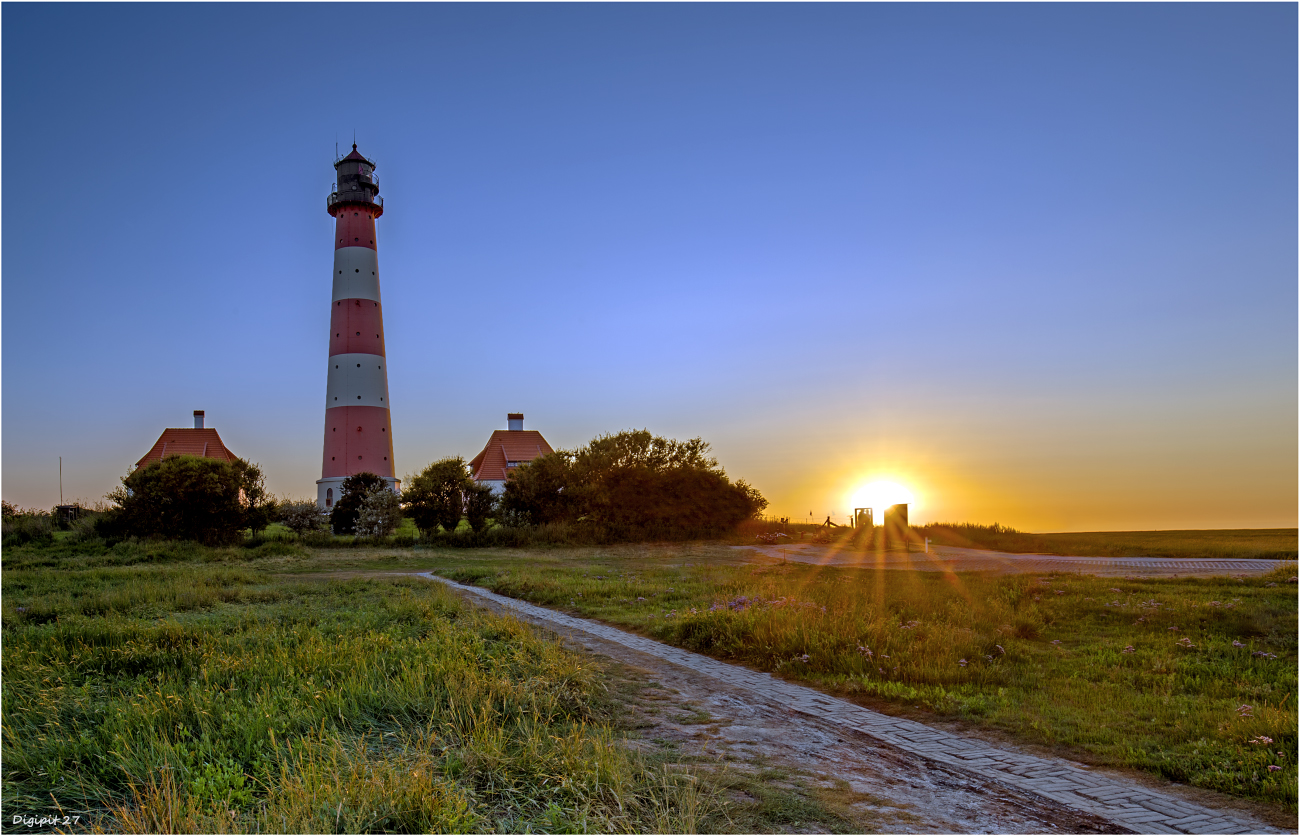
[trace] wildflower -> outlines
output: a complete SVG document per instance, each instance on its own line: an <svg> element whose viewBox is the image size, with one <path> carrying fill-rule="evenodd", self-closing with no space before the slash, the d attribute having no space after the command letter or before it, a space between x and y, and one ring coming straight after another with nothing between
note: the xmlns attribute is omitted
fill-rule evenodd
<svg viewBox="0 0 1300 836"><path fill-rule="evenodd" d="M1275 587L1278 585L1277 584L1273 582L1269 582L1271 583L1266 584L1266 587Z"/></svg>
<svg viewBox="0 0 1300 836"><path fill-rule="evenodd" d="M1245 644L1242 643L1236 640L1232 641L1232 646L1240 648L1241 647L1245 647Z"/></svg>
<svg viewBox="0 0 1300 836"><path fill-rule="evenodd" d="M1263 735L1259 735L1249 740L1251 744L1267 745L1273 742L1272 738Z"/></svg>
<svg viewBox="0 0 1300 836"><path fill-rule="evenodd" d="M1127 654L1136 652L1134 646L1130 645L1125 647L1121 652Z"/></svg>
<svg viewBox="0 0 1300 836"><path fill-rule="evenodd" d="M995 645L995 647L999 650L1001 655L1005 655L1006 651L1002 647L1001 645Z"/></svg>
<svg viewBox="0 0 1300 836"><path fill-rule="evenodd" d="M1064 594L1064 591L1060 590L1056 590L1054 591L1056 595L1060 595Z"/></svg>
<svg viewBox="0 0 1300 836"><path fill-rule="evenodd" d="M868 647L864 646L859 646L856 651L865 658L869 659L873 658L874 654L872 650Z"/></svg>
<svg viewBox="0 0 1300 836"><path fill-rule="evenodd" d="M644 597L639 597L636 599L638 602L642 602L648 600Z"/></svg>
<svg viewBox="0 0 1300 836"><path fill-rule="evenodd" d="M990 655L984 655L983 659L984 658L985 658L987 662L991 663L993 661L993 657Z"/></svg>
<svg viewBox="0 0 1300 836"><path fill-rule="evenodd" d="M811 657L807 654L803 654L799 660L804 663L808 663Z"/></svg>
<svg viewBox="0 0 1300 836"><path fill-rule="evenodd" d="M1282 767L1275 765L1270 765L1266 768L1271 772L1276 771L1280 771Z"/></svg>
<svg viewBox="0 0 1300 836"><path fill-rule="evenodd" d="M1059 646L1061 644L1061 640L1054 640L1050 643L1053 645Z"/></svg>
<svg viewBox="0 0 1300 836"><path fill-rule="evenodd" d="M1175 632L1179 630L1179 628L1175 626L1167 628L1170 631L1175 631Z"/></svg>
<svg viewBox="0 0 1300 836"><path fill-rule="evenodd" d="M1256 651L1251 654L1254 657L1259 657L1269 659L1273 659L1277 658L1276 654L1269 653L1264 651Z"/></svg>
<svg viewBox="0 0 1300 836"><path fill-rule="evenodd" d="M1120 589L1112 588L1108 590L1115 593L1120 593L1121 591Z"/></svg>
<svg viewBox="0 0 1300 836"><path fill-rule="evenodd" d="M1242 704L1236 711L1239 717L1244 718L1252 717L1253 706Z"/></svg>
<svg viewBox="0 0 1300 836"><path fill-rule="evenodd" d="M963 658L959 660L958 664L962 667L966 667L968 663L967 664L967 660Z"/></svg>
<svg viewBox="0 0 1300 836"><path fill-rule="evenodd" d="M1196 647L1187 636L1177 642L1177 646L1183 647L1187 649L1193 649Z"/></svg>

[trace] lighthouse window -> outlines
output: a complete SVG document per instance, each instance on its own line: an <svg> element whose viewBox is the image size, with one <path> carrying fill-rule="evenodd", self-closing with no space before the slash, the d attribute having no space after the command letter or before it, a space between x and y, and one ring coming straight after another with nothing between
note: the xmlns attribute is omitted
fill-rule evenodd
<svg viewBox="0 0 1300 836"><path fill-rule="evenodd" d="M332 488L327 489L326 498L326 507L331 507L333 499L333 493Z"/></svg>
<svg viewBox="0 0 1300 836"><path fill-rule="evenodd" d="M361 460L362 458L362 456L360 455L357 456L358 460Z"/></svg>
<svg viewBox="0 0 1300 836"><path fill-rule="evenodd" d="M361 399L361 396L359 395L358 394L357 399Z"/></svg>
<svg viewBox="0 0 1300 836"><path fill-rule="evenodd" d="M359 368L361 367L359 363L357 365L358 369ZM359 336L359 331L358 334Z"/></svg>
<svg viewBox="0 0 1300 836"><path fill-rule="evenodd" d="M360 332L356 332L356 335L359 336L360 334Z"/></svg>
<svg viewBox="0 0 1300 836"><path fill-rule="evenodd" d="M353 271L359 273L359 268L357 268Z"/></svg>

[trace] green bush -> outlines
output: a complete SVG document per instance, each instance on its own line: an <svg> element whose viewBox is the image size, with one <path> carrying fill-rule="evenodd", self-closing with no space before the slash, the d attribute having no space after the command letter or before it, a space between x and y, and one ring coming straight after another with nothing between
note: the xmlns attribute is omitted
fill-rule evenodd
<svg viewBox="0 0 1300 836"><path fill-rule="evenodd" d="M331 528L335 534L351 534L355 532L356 523L363 503L372 492L390 489L388 483L379 475L369 472L363 472L346 478L340 486L341 494L331 513Z"/></svg>
<svg viewBox="0 0 1300 836"><path fill-rule="evenodd" d="M402 493L406 512L424 536L428 536L440 527L447 533L455 532L465 509L467 495L477 490L466 465L461 457L441 459L429 465L418 474L407 479L407 489Z"/></svg>
<svg viewBox="0 0 1300 836"><path fill-rule="evenodd" d="M271 502L266 493L260 468L241 459L230 462L204 457L173 456L134 471L122 479L122 485L107 496L116 505L94 523L94 530L100 536L116 539L132 536L189 540L211 545L233 544L241 539L246 528L257 530L266 526Z"/></svg>
<svg viewBox="0 0 1300 836"><path fill-rule="evenodd" d="M509 475L501 504L504 513L520 516L535 524L564 522L593 524L614 539L679 539L685 536L716 536L757 515L768 504L759 492L741 480L733 484L714 458L708 456L708 444L697 438L683 442L654 436L644 430L603 436L575 451L559 451L515 468Z"/></svg>

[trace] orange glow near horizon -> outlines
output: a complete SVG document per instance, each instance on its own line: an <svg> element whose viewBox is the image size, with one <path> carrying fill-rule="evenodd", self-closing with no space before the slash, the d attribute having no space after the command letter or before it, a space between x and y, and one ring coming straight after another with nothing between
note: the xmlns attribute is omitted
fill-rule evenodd
<svg viewBox="0 0 1300 836"><path fill-rule="evenodd" d="M877 518L882 518L885 509L894 504L905 503L909 505L909 516L918 503L913 491L896 481L890 480L874 480L858 487L850 496L850 508L872 508Z"/></svg>

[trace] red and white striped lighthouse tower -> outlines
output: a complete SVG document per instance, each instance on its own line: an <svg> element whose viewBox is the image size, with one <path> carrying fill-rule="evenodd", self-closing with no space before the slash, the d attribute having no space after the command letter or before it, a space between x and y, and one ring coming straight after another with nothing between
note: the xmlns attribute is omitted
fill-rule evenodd
<svg viewBox="0 0 1300 836"><path fill-rule="evenodd" d="M360 154L353 143L352 152L336 162L336 190L327 198L327 210L336 223L322 478L318 482L318 506L329 511L340 496L340 485L347 476L370 471L386 479L396 491L401 485L395 477L377 255L376 219L384 213L374 163Z"/></svg>

